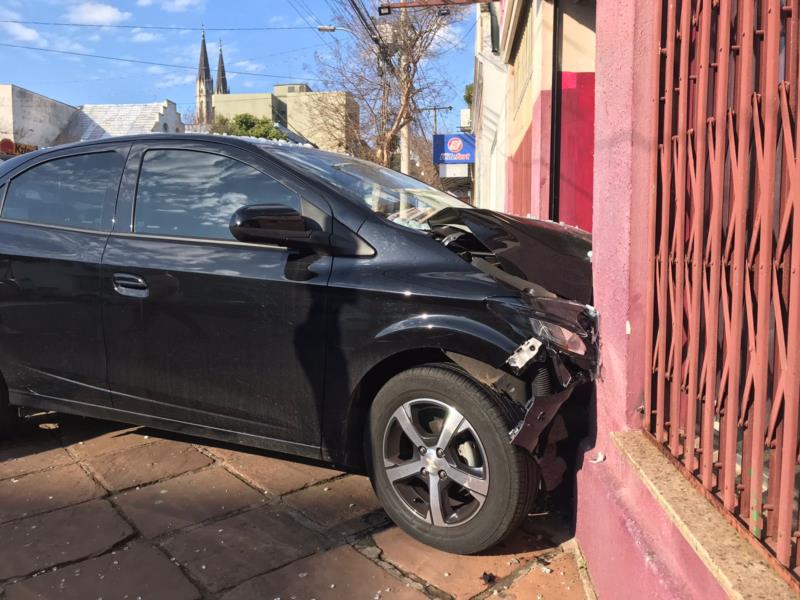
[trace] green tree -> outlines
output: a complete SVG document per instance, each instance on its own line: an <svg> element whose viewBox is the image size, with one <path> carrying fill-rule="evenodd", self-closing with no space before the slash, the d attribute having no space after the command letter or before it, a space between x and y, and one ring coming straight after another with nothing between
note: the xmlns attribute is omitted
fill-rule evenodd
<svg viewBox="0 0 800 600"><path fill-rule="evenodd" d="M474 83L470 83L465 86L465 90L463 98L467 105L471 106L472 105L474 89Z"/></svg>
<svg viewBox="0 0 800 600"><path fill-rule="evenodd" d="M254 137L266 139L279 140L288 140L287 136L268 118L260 118L248 113L237 114L231 119L223 116L217 117L211 129L215 133L223 133L231 135Z"/></svg>

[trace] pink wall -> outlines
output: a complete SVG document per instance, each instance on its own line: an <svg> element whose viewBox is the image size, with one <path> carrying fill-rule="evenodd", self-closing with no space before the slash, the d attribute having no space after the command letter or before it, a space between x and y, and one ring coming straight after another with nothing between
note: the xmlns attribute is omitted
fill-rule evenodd
<svg viewBox="0 0 800 600"><path fill-rule="evenodd" d="M561 76L560 151L559 210L558 220L592 232L593 168L594 147L591 137L594 127L595 103L595 72L582 73L564 72Z"/></svg>
<svg viewBox="0 0 800 600"><path fill-rule="evenodd" d="M551 94L550 90L542 90L535 102L532 111L531 120L525 135L514 153L507 159L505 212L524 217L529 215L535 218L547 219L549 211L550 127Z"/></svg>
<svg viewBox="0 0 800 600"><path fill-rule="evenodd" d="M600 316L602 368L597 384L597 437L593 448L587 450L586 459L591 459L603 452L605 460L594 464L585 459L578 475L577 536L600 598L634 598L665 599L688 598L723 599L726 595L615 446L608 434L642 426L638 409L642 402L644 370L644 331L647 282L647 205L651 188L650 175L654 151L653 134L657 105L652 93L656 88L653 58L657 50L653 0L620 0L597 3L597 45L594 194L593 221L593 251L595 300Z"/></svg>

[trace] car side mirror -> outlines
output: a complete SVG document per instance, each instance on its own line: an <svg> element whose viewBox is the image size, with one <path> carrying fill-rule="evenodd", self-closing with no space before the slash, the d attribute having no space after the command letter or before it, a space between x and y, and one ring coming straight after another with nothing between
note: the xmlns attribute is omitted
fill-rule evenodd
<svg viewBox="0 0 800 600"><path fill-rule="evenodd" d="M312 236L314 232L308 225L305 218L293 208L280 204L261 204L241 207L233 214L229 226L231 232L235 239L242 242L273 244L292 247L312 245Z"/></svg>

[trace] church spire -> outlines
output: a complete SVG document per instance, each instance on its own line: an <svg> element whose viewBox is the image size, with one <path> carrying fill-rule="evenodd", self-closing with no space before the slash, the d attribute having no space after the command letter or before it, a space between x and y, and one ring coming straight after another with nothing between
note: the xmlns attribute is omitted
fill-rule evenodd
<svg viewBox="0 0 800 600"><path fill-rule="evenodd" d="M223 55L221 39L219 45L219 50L217 68L215 94L229 94L230 92L228 85L225 69Z"/></svg>
<svg viewBox="0 0 800 600"><path fill-rule="evenodd" d="M205 38L205 31L203 31L201 39L200 54L196 84L196 119L198 123L209 124L213 122L213 108L212 103L213 81L211 77Z"/></svg>

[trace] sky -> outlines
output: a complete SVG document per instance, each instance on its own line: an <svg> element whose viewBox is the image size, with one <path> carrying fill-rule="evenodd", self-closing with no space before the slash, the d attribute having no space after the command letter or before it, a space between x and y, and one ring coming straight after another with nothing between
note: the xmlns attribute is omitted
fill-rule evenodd
<svg viewBox="0 0 800 600"><path fill-rule="evenodd" d="M343 0L0 0L0 21L31 21L37 24L0 22L0 43L28 46L41 51L0 46L0 83L11 83L72 105L99 103L135 103L171 100L177 103L179 112L194 112L196 71L201 31L181 28L206 28L213 77L216 70L217 44L221 39L231 93L269 92L275 83L305 81L313 88L322 87L315 78L315 53L324 53L333 44L342 43L347 32L319 33L316 25L333 23L332 7L348 4ZM432 71L444 74L453 85L445 103L455 107L450 114L439 114L440 130L457 130L465 85L473 79L474 13L469 11L461 21L454 19L443 32L441 42L449 49ZM160 63L167 66L121 62L42 50L99 55ZM265 31L212 31L216 27L260 27L291 28ZM377 17L377 0L361 0ZM154 26L179 28L174 30L147 29ZM68 23L65 27L45 23Z"/></svg>

